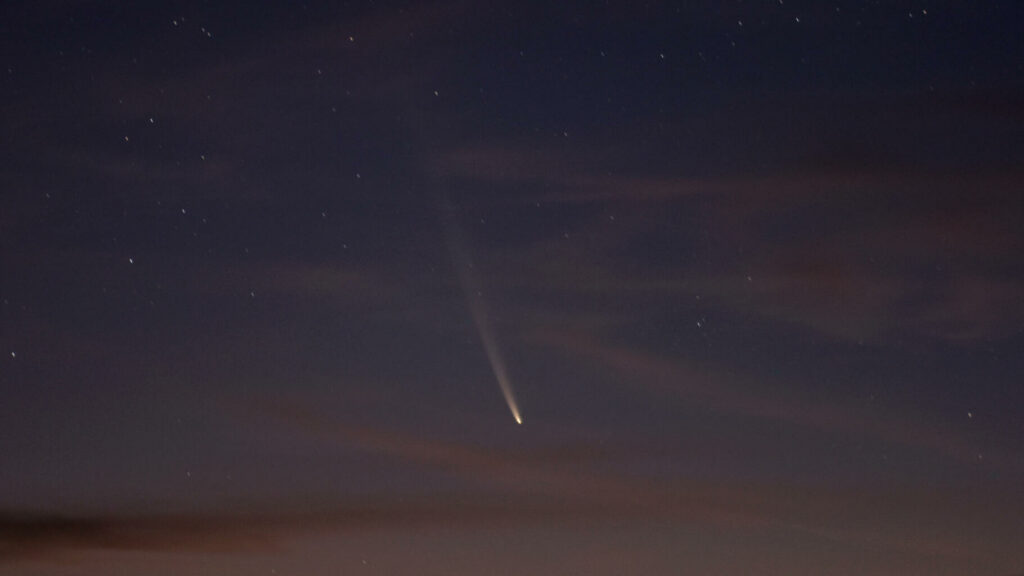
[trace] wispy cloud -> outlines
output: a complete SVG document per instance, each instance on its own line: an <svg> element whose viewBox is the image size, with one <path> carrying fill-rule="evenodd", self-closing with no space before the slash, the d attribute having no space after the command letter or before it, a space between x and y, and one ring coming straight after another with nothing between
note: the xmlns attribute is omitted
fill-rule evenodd
<svg viewBox="0 0 1024 576"><path fill-rule="evenodd" d="M652 353L636 348L604 342L589 334L564 331L542 330L530 335L534 342L572 354L589 364L596 363L615 370L625 384L663 398L712 410L719 413L737 415L852 438L864 438L938 454L968 464L975 464L982 449L952 432L899 418L884 419L867 411L810 401L793 394L788 397L762 392L766 387L764 382L754 383L740 375L728 374L706 367ZM1004 455L1000 465L1010 465L1016 460L1012 455ZM777 386L767 386L776 391Z"/></svg>
<svg viewBox="0 0 1024 576"><path fill-rule="evenodd" d="M651 479L618 472L607 461L629 456L583 445L552 451L546 448L506 448L344 424L306 405L260 407L258 417L268 417L328 444L376 454L415 468L434 468L478 484L478 489L435 494L382 492L372 496L341 496L329 501L234 507L211 512L87 513L79 515L8 511L0 515L0 559L8 563L74 561L76 551L264 553L278 551L310 535L350 531L360 533L459 527L600 524L604 522L653 522L702 527L740 534L769 530L854 548L896 552L910 557L993 563L1008 542L1020 503L914 488L840 487L680 478Z"/></svg>
<svg viewBox="0 0 1024 576"><path fill-rule="evenodd" d="M437 153L430 166L441 177L477 185L520 184L517 190L491 200L497 212L504 203L587 205L590 214L535 240L533 251L491 256L502 261L494 270L515 270L502 284L583 294L633 295L634 305L651 304L681 296L699 297L707 304L799 326L844 340L892 340L906 335L966 343L1014 335L1024 320L1024 307L1012 296L1024 289L1024 281L1014 261L1024 244L1014 222L1022 215L1011 200L1021 178L1019 172L965 173L886 165L861 169L795 165L793 171L735 176L636 176L604 168L608 153L584 148L538 150L521 147L484 146ZM921 189L930 190L932 203L922 207L914 195ZM667 254L668 247L690 246L690 254ZM644 269L635 260L656 265Z"/></svg>

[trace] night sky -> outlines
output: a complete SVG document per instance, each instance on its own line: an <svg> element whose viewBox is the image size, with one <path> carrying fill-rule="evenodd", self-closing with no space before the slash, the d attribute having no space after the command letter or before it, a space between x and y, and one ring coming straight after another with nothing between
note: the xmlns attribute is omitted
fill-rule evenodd
<svg viewBox="0 0 1024 576"><path fill-rule="evenodd" d="M1024 2L701 0L686 2L266 2L53 0L2 3L0 26L0 574L42 575L835 575L1013 575L1024 568Z"/></svg>

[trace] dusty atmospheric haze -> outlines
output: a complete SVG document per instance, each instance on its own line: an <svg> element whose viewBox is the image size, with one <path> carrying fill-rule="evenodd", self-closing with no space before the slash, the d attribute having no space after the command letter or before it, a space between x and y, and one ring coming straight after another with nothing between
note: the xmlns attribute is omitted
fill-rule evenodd
<svg viewBox="0 0 1024 576"><path fill-rule="evenodd" d="M750 0L657 2L305 2L44 0L3 2L0 20L0 575L561 575L1012 576L1024 569L1024 96L1024 4L1019 2Z"/></svg>

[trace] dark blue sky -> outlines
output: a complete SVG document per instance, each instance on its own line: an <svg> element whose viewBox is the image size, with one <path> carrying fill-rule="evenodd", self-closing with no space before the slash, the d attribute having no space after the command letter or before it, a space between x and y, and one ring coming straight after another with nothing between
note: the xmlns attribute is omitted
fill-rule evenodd
<svg viewBox="0 0 1024 576"><path fill-rule="evenodd" d="M295 574L1014 574L1023 569L1024 373L1024 202L1024 8L1014 2L774 2L527 3L10 2L0 16L0 573ZM515 424L495 376L494 361L504 362L524 423Z"/></svg>

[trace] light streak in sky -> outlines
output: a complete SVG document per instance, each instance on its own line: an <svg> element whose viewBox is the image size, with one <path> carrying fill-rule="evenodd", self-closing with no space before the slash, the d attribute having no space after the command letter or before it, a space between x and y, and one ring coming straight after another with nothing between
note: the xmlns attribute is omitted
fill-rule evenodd
<svg viewBox="0 0 1024 576"><path fill-rule="evenodd" d="M479 284L473 272L472 262L466 250L456 216L445 202L444 205L448 210L440 216L450 252L475 325L493 372L506 402L517 424L522 424L522 419L512 385L503 357L488 316L486 307Z"/></svg>

